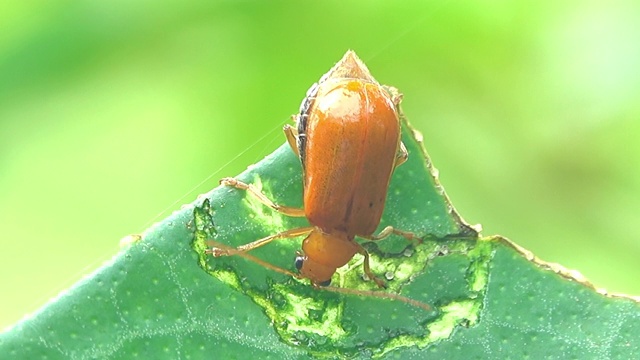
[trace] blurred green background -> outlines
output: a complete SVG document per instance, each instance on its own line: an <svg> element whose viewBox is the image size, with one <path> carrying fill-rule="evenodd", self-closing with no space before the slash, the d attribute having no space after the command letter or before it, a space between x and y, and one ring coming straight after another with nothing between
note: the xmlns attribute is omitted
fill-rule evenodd
<svg viewBox="0 0 640 360"><path fill-rule="evenodd" d="M581 271L600 288L640 295L640 234L638 216L640 195L640 5L635 2L565 1L357 1L353 2L259 1L108 1L31 1L0 4L0 228L1 232L0 271L1 287L0 328L11 325L117 253L120 237L143 231L153 219L159 220L181 204L216 186L218 178L237 174L285 141L280 128L295 111L308 88L350 48L356 50L380 82L398 87L405 94L404 111L414 126L424 134L425 143L452 201L467 222L484 224L484 234L504 234L541 257Z"/></svg>

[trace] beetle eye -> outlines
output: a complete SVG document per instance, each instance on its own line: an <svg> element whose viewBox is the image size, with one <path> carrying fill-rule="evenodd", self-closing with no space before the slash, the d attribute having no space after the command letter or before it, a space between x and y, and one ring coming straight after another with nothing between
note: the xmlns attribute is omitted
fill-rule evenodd
<svg viewBox="0 0 640 360"><path fill-rule="evenodd" d="M297 270L300 271L302 267L304 260L305 259L301 256L297 256L295 259L295 263L294 263Z"/></svg>
<svg viewBox="0 0 640 360"><path fill-rule="evenodd" d="M329 279L323 282L318 283L319 286L324 287L329 286L331 283L331 279Z"/></svg>

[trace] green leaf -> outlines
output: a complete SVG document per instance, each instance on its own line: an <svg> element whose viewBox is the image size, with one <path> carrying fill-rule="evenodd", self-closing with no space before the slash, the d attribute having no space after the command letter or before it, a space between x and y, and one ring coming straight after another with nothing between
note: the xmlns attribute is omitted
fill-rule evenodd
<svg viewBox="0 0 640 360"><path fill-rule="evenodd" d="M207 239L237 246L286 229L307 225L306 220L280 216L240 190L218 187L146 231L103 267L51 301L37 313L0 335L0 354L18 359L161 358L274 358L340 357L447 358L532 358L627 359L640 352L640 307L637 300L598 293L586 282L558 265L547 264L502 237L481 237L457 215L439 183L435 171L419 141L420 135L405 126L404 140L410 153L409 161L397 169L393 177L380 229L388 224L426 237L424 243L415 247L399 236L365 245L372 256L372 271L387 279L389 291L433 306L430 312L402 301L372 296L347 295L315 289L305 281L297 280L237 256L214 258L204 254ZM288 206L301 206L301 171L299 162L285 144L238 177L261 188L268 197ZM281 240L255 250L251 254L283 268L292 269L299 240ZM378 291L373 284L363 279L362 258L357 257L334 276L334 284L343 288Z"/></svg>

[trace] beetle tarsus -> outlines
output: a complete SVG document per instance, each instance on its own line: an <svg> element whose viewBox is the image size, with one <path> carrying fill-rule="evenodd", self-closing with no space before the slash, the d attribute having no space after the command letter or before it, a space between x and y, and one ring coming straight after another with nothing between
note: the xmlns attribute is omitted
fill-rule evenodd
<svg viewBox="0 0 640 360"><path fill-rule="evenodd" d="M372 280L376 283L377 286L383 289L387 289L388 287L385 281L382 280L377 277L374 276Z"/></svg>
<svg viewBox="0 0 640 360"><path fill-rule="evenodd" d="M251 184L247 184L235 178L231 177L227 177L220 180L220 184L224 186L228 186L233 187L237 189L249 192L253 196L262 203L267 206L280 213L288 216L297 217L304 217L305 215L304 209L290 207L277 204L272 201L257 188Z"/></svg>
<svg viewBox="0 0 640 360"><path fill-rule="evenodd" d="M224 186L228 186L233 187L244 190L248 189L248 185L232 177L227 177L220 180L220 184Z"/></svg>

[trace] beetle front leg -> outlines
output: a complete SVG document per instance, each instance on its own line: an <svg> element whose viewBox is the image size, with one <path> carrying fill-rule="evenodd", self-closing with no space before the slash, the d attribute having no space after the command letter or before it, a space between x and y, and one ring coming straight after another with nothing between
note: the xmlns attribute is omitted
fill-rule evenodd
<svg viewBox="0 0 640 360"><path fill-rule="evenodd" d="M358 253L359 253L364 256L364 264L363 262L364 271L368 278L374 281L379 287L383 288L387 288L387 286L385 282L374 275L370 268L370 260L369 255L365 248L361 246L362 245L356 243L358 247Z"/></svg>
<svg viewBox="0 0 640 360"><path fill-rule="evenodd" d="M240 190L244 190L248 192L255 197L261 202L265 205L282 214L293 217L305 217L304 209L290 207L279 205L275 203L254 186L250 184L247 184L234 178L228 178L224 178L219 181L221 185L233 187Z"/></svg>
<svg viewBox="0 0 640 360"><path fill-rule="evenodd" d="M205 250L205 254L210 254L215 257L226 256L239 256L253 262L266 268L298 279L302 278L300 275L252 255L247 252L266 244L274 240L293 237L306 233L304 232L311 229L300 228L279 233L235 248L212 240L207 241L207 244L212 248Z"/></svg>
<svg viewBox="0 0 640 360"><path fill-rule="evenodd" d="M272 235L260 239L247 244L241 245L236 248L221 244L215 241L208 241L208 245L212 246L212 248L205 251L205 253L213 255L214 257L238 255L241 253L245 253L267 244L275 240L282 239L293 238L308 234L315 228L310 226L309 227L305 227L288 230Z"/></svg>

